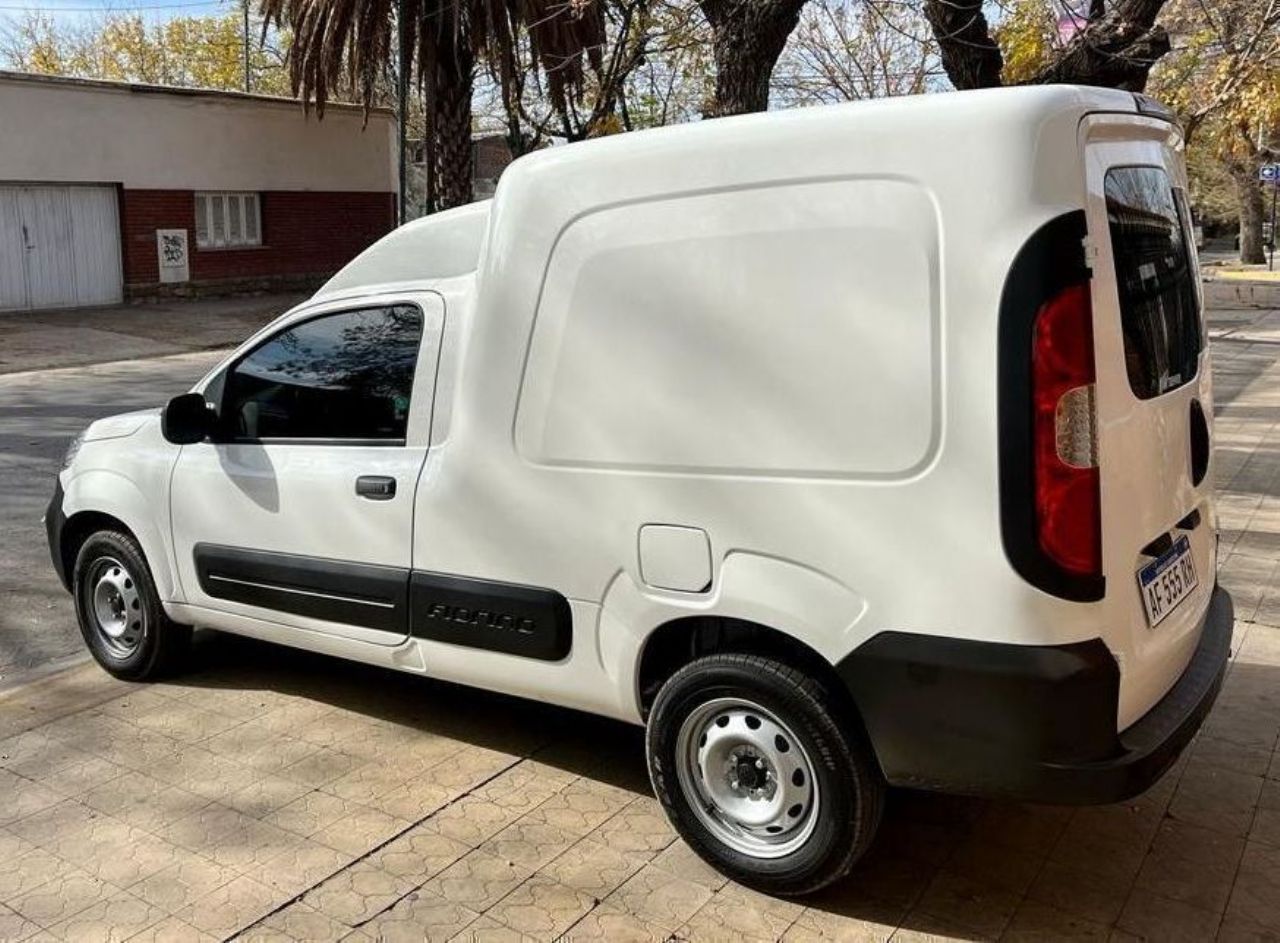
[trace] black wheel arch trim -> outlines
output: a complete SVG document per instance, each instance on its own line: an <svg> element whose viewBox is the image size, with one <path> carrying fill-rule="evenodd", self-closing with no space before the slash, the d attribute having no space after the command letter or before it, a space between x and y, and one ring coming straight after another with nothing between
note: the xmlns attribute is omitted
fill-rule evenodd
<svg viewBox="0 0 1280 943"><path fill-rule="evenodd" d="M72 575L68 567L64 556L63 539L67 518L63 508L64 494L60 478L55 483L55 489L44 516L44 523L53 566L61 584L69 593L72 588Z"/></svg>

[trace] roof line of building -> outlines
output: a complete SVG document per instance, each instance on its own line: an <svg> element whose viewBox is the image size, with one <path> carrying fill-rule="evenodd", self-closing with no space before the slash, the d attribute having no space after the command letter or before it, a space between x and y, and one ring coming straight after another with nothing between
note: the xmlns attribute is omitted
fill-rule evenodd
<svg viewBox="0 0 1280 943"><path fill-rule="evenodd" d="M257 93L194 87L183 87L12 71L0 70L0 81L100 89L138 94L169 95L271 104L301 109L302 104L298 99ZM330 101L326 103L324 110L364 114L364 106L356 103ZM393 116L393 110L384 106L369 109L370 114Z"/></svg>

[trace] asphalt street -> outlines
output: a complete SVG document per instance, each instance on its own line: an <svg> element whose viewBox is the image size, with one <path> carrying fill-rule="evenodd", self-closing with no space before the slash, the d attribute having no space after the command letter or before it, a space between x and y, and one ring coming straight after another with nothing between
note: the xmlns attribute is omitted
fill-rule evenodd
<svg viewBox="0 0 1280 943"><path fill-rule="evenodd" d="M69 441L93 420L108 415L162 404L170 397L187 389L225 355L220 351L181 355L0 376L0 689L31 676L33 672L82 657L83 645L74 619L70 598L60 585L50 563L42 519Z"/></svg>

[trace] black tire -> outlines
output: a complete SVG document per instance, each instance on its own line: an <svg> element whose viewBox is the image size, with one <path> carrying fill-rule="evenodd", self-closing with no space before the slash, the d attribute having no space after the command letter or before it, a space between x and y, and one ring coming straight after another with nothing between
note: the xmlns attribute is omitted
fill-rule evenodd
<svg viewBox="0 0 1280 943"><path fill-rule="evenodd" d="M727 877L766 893L789 896L811 893L845 876L871 845L881 817L885 785L855 718L841 716L836 701L818 681L775 660L753 655L721 654L698 659L679 670L659 691L648 720L646 743L651 782L674 827L695 852ZM740 699L760 706L799 738L812 768L819 798L811 832L798 847L777 858L749 855L722 840L695 814L678 773L681 726L702 706L721 699Z"/></svg>
<svg viewBox="0 0 1280 943"><path fill-rule="evenodd" d="M96 661L113 676L128 681L149 681L171 674L179 666L190 646L192 629L169 620L163 609L150 570L140 546L132 535L120 530L106 529L91 533L81 544L75 560L72 589L78 622L86 644ZM121 631L129 634L114 639L99 618L95 594L99 583L109 580L118 588L119 612L125 626Z"/></svg>

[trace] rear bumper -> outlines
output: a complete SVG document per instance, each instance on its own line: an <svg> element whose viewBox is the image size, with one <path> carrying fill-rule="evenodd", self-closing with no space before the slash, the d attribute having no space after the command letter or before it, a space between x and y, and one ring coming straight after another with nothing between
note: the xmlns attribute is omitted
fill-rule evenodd
<svg viewBox="0 0 1280 943"><path fill-rule="evenodd" d="M1233 603L1227 591L1215 586L1204 617L1199 644L1184 673L1159 703L1123 733L1115 732L1120 670L1101 639L1067 646L1019 646L882 632L836 666L860 711L885 776L894 785L972 795L1005 797L1064 804L1093 804L1120 801L1144 791L1170 767L1198 729L1216 699L1229 657L1233 623Z"/></svg>
<svg viewBox="0 0 1280 943"><path fill-rule="evenodd" d="M62 550L62 535L67 521L63 508L63 499L64 495L60 479L59 479L45 514L44 520L50 552L54 568L63 586L70 592L71 587L69 575L66 571Z"/></svg>

